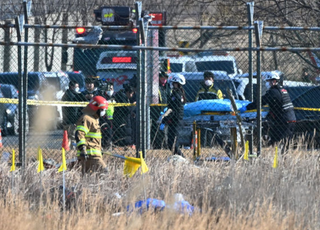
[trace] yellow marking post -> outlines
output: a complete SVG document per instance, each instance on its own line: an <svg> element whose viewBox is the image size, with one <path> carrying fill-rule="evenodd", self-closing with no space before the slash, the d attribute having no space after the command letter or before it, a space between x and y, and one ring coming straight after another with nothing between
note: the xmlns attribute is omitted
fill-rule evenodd
<svg viewBox="0 0 320 230"><path fill-rule="evenodd" d="M278 149L279 148L275 147L275 153L273 165L273 168L277 168L278 166Z"/></svg>
<svg viewBox="0 0 320 230"><path fill-rule="evenodd" d="M248 156L249 150L249 141L247 140L245 144L244 161L245 160L249 160L249 154Z"/></svg>

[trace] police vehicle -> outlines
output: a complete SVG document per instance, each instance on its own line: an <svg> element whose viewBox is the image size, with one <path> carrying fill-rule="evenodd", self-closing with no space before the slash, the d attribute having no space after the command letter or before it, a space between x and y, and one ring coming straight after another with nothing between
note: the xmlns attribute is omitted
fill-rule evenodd
<svg viewBox="0 0 320 230"><path fill-rule="evenodd" d="M73 65L74 71L81 71L86 76L99 76L100 79L113 82L115 92L122 88L123 84L137 74L137 64L138 60L136 51L115 49L87 49L75 48L74 53L74 61ZM135 12L131 7L119 6L104 6L94 11L96 21L101 23L104 26L111 26L107 29L102 29L101 39L98 42L98 44L105 45L119 45L134 46L138 44L137 39L137 34L138 30L135 26ZM150 13L153 17L151 23L153 25L165 25L165 13ZM76 38L84 38L83 41L87 41L84 39L89 36L91 31L88 31L84 28L80 27L76 29ZM159 46L161 43L158 38L158 33L153 33L154 39L151 40L152 44L147 44L151 46ZM114 26L126 26L126 29L120 29ZM154 66L158 66L158 63L154 63ZM154 61L159 61L156 57ZM142 13L147 15L147 12Z"/></svg>

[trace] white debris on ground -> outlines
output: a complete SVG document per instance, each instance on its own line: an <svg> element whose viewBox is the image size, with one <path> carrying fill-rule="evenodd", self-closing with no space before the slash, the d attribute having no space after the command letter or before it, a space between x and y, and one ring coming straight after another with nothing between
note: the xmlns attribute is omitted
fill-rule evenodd
<svg viewBox="0 0 320 230"><path fill-rule="evenodd" d="M178 163L184 163L189 164L189 161L185 158L179 155L173 155L168 157L168 161L175 164Z"/></svg>

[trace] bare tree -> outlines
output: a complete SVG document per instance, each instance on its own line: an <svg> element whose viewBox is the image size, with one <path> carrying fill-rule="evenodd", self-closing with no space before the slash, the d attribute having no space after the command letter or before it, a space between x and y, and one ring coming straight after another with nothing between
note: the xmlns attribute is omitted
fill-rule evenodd
<svg viewBox="0 0 320 230"><path fill-rule="evenodd" d="M285 0L271 0L269 1L259 0L255 2L255 20L262 20L268 25L297 26L304 26L315 27L320 26L319 16L320 18L320 2L311 0L297 0L293 1ZM272 39L268 39L266 44L264 45L273 46L308 47L320 47L320 40L319 31L315 32L309 31L305 31L266 31L265 33L270 35ZM313 52L312 54L309 52L294 52L304 63L304 65L315 71L319 72L320 68L313 60L314 60L311 55L315 55L320 60L320 52Z"/></svg>

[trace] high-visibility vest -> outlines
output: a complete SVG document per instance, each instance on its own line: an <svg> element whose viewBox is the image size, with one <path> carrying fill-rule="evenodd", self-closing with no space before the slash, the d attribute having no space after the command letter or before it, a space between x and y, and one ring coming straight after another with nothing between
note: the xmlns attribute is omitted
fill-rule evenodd
<svg viewBox="0 0 320 230"><path fill-rule="evenodd" d="M108 100L108 104L109 103L107 111L106 110L108 120L113 120L114 108L114 106L112 105L110 105L110 103L114 103L116 101L112 100Z"/></svg>

